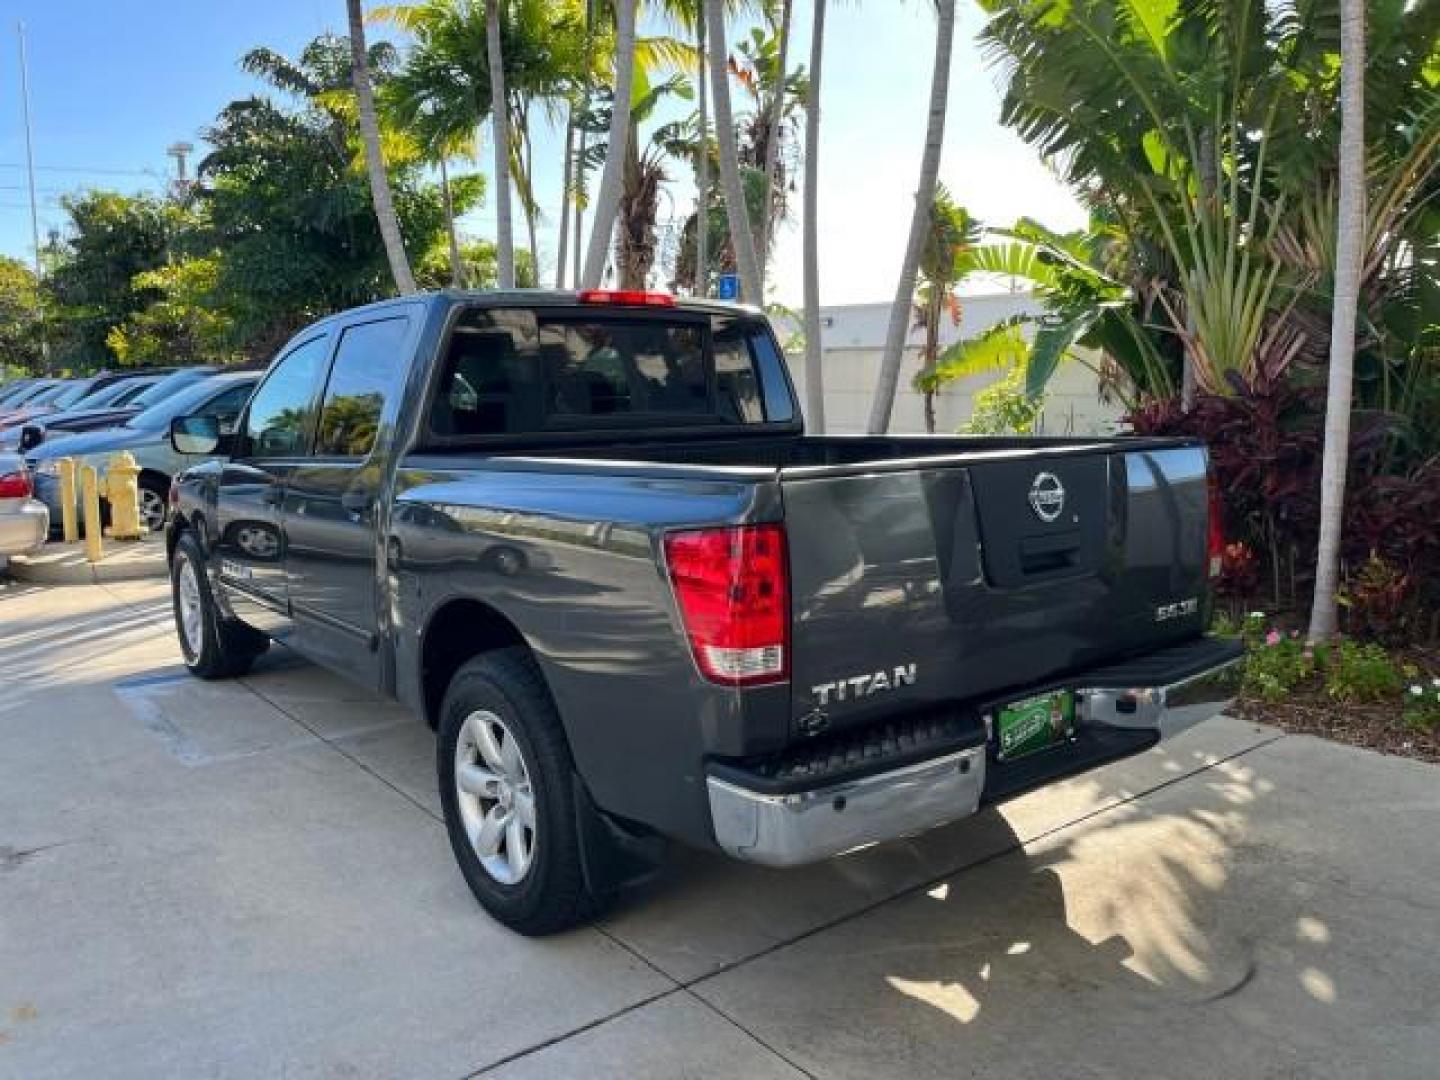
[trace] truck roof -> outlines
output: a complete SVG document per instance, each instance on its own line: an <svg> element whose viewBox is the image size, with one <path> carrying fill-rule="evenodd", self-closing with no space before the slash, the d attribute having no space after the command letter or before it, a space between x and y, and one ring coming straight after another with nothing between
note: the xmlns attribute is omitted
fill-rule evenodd
<svg viewBox="0 0 1440 1080"><path fill-rule="evenodd" d="M583 302L604 306L603 302L581 300L583 290L538 289L463 289L448 288L389 298L329 315L310 325L317 327L330 324L337 320L353 318L356 314L381 311L394 307L418 302L426 305L483 304L509 305L520 304L549 307L579 305ZM762 310L754 306L707 299L675 296L674 310L697 312L760 315Z"/></svg>

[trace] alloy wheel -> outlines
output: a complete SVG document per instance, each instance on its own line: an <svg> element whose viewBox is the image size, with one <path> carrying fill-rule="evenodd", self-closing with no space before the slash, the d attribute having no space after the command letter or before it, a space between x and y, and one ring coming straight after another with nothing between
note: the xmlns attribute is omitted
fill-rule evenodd
<svg viewBox="0 0 1440 1080"><path fill-rule="evenodd" d="M454 769L458 808L467 837L486 873L502 885L515 885L525 878L533 862L537 837L535 803L528 767L518 741L500 716L487 710L476 710L466 717L456 743Z"/></svg>

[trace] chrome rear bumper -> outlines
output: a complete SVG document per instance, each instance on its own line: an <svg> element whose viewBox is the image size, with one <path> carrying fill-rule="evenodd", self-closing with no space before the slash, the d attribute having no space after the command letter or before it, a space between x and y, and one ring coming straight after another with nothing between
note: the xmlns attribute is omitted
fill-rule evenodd
<svg viewBox="0 0 1440 1080"><path fill-rule="evenodd" d="M753 791L713 776L708 779L709 799L717 842L726 853L739 859L776 867L790 867L820 860L875 842L918 833L976 812L984 787L986 751L984 745L887 772L794 794L774 795Z"/></svg>
<svg viewBox="0 0 1440 1080"><path fill-rule="evenodd" d="M981 745L889 771L794 793L776 794L750 789L733 779L709 776L706 784L717 846L734 858L775 867L790 867L809 863L872 844L922 832L975 813L984 798L988 747ZM1237 657L1164 685L1136 687L1101 686L1077 689L1077 728L1104 727L1156 732L1163 739L1223 711L1236 696L1243 673L1243 658Z"/></svg>

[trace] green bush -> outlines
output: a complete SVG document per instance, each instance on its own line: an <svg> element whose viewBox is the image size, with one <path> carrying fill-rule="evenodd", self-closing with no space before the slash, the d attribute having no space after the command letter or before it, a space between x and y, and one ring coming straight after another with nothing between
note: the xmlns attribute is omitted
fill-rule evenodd
<svg viewBox="0 0 1440 1080"><path fill-rule="evenodd" d="M1375 644L1361 644L1347 640L1340 643L1328 651L1325 680L1325 692L1334 700L1347 703L1377 702L1394 696L1404 688L1404 680L1400 668L1383 647Z"/></svg>
<svg viewBox="0 0 1440 1080"><path fill-rule="evenodd" d="M1440 731L1440 677L1432 679L1428 685L1418 681L1411 684L1405 693L1402 714L1405 725L1421 731Z"/></svg>

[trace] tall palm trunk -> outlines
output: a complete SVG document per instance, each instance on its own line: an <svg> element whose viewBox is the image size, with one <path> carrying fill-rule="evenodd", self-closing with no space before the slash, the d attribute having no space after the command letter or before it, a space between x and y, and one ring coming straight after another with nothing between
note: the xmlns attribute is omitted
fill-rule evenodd
<svg viewBox="0 0 1440 1080"><path fill-rule="evenodd" d="M375 214L396 288L402 294L414 293L416 287L404 247L380 144L379 130L364 32L361 0L347 0L347 8L352 60L352 79L358 102L359 122Z"/></svg>
<svg viewBox="0 0 1440 1080"><path fill-rule="evenodd" d="M814 0L810 58L810 79L806 107L806 135L804 168L802 257L805 354L804 366L807 428L816 434L825 432L825 420L822 362L822 329L819 306L818 235L818 201L820 104L824 27L827 0Z"/></svg>
<svg viewBox="0 0 1440 1080"><path fill-rule="evenodd" d="M922 372L927 375L933 373L937 365L940 323L946 295L938 283L932 283L925 307L925 340L922 358ZM936 430L935 391L928 383L924 395L924 420L927 433L934 434Z"/></svg>
<svg viewBox="0 0 1440 1080"><path fill-rule="evenodd" d="M445 158L441 156L439 166L443 204L448 243L452 285L457 288L462 288L464 284L463 271L463 261L458 238L452 193L448 175L448 170Z"/></svg>
<svg viewBox="0 0 1440 1080"><path fill-rule="evenodd" d="M496 232L498 279L499 289L510 289L515 287L514 241L511 211L511 193L509 121L501 42L499 0L485 0L487 61L490 86L497 220Z"/></svg>
<svg viewBox="0 0 1440 1080"><path fill-rule="evenodd" d="M710 40L709 60L719 158L719 164L730 235L740 281L742 300L757 305L763 303L763 291L755 245L740 172L728 83L726 33L722 0L701 0Z"/></svg>
<svg viewBox="0 0 1440 1080"><path fill-rule="evenodd" d="M606 159L596 200L581 288L597 288L600 284L609 253L622 190L630 129L630 109L634 69L636 0L620 0L616 5L616 66L613 102Z"/></svg>
<svg viewBox="0 0 1440 1080"><path fill-rule="evenodd" d="M562 290L565 286L570 220L570 210L572 191L572 157L574 149L575 121L573 108L568 112L563 150L561 214L558 230L558 245L555 280L555 287Z"/></svg>
<svg viewBox="0 0 1440 1080"><path fill-rule="evenodd" d="M534 158L529 125L529 102L527 98L523 105L517 108L515 118L518 128L516 147L518 162L518 173L524 186L522 204L522 209L525 219L531 264L531 285L539 285L539 260L537 238L537 217L538 211L534 191Z"/></svg>
<svg viewBox="0 0 1440 1080"><path fill-rule="evenodd" d="M937 182L940 155L945 126L955 9L954 0L936 0L938 19L926 139L908 239L888 327L884 352L867 429L869 434L882 434L888 430L896 392L920 257L923 249Z"/></svg>
<svg viewBox="0 0 1440 1080"><path fill-rule="evenodd" d="M1315 588L1307 638L1315 643L1333 638L1337 628L1337 597L1348 452L1356 328L1366 227L1364 128L1366 17L1364 0L1341 0L1341 131L1339 153L1339 193L1329 370L1321 486L1321 511Z"/></svg>
<svg viewBox="0 0 1440 1080"><path fill-rule="evenodd" d="M709 236L709 189L710 185L708 149L709 126L708 107L707 39L704 13L697 19L696 32L699 69L697 78L699 131L696 167L697 194L695 254L695 276L694 295L701 297L708 296Z"/></svg>
<svg viewBox="0 0 1440 1080"><path fill-rule="evenodd" d="M782 0L782 9L778 48L778 79L774 99L771 103L764 159L764 199L762 204L764 217L758 254L760 277L764 281L769 263L775 222L772 209L776 168L780 138L780 131L784 113L786 79L792 11L792 0Z"/></svg>

